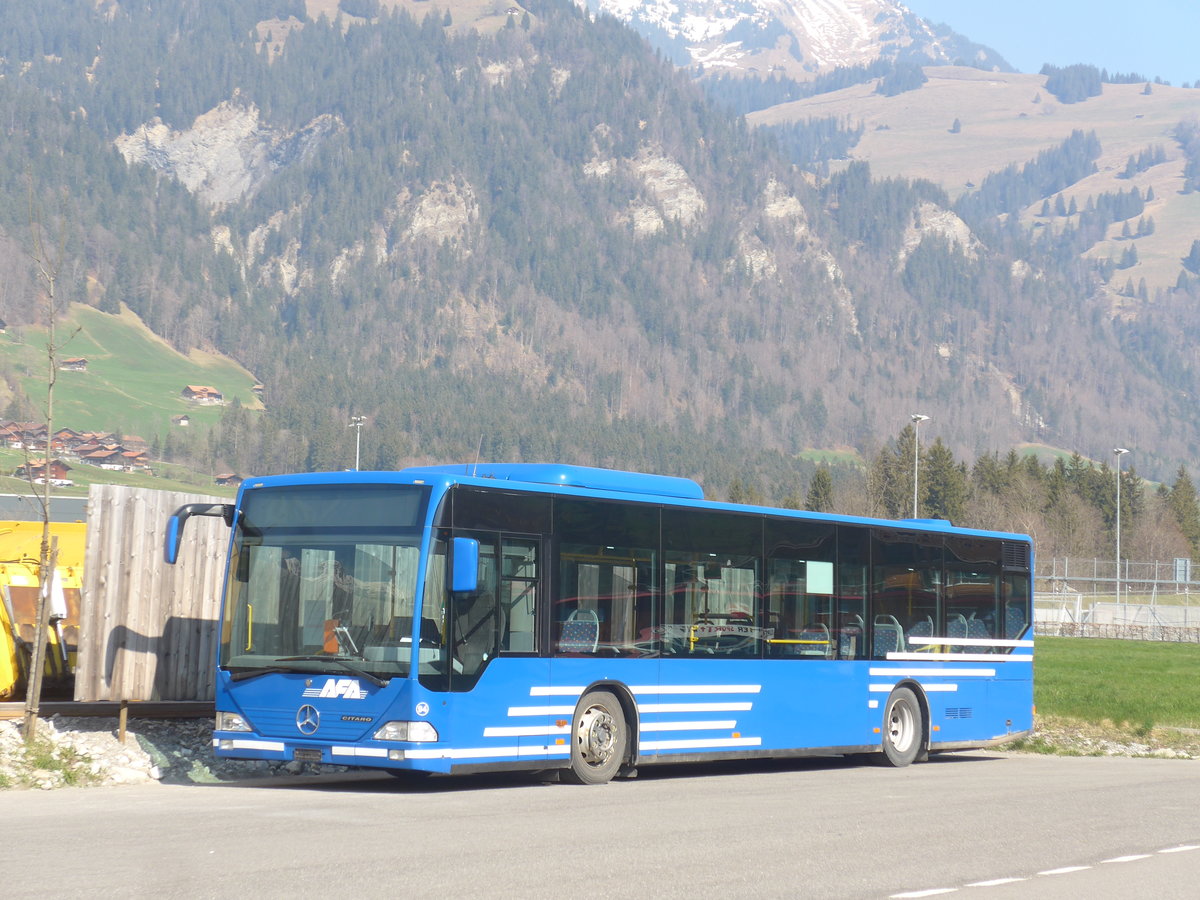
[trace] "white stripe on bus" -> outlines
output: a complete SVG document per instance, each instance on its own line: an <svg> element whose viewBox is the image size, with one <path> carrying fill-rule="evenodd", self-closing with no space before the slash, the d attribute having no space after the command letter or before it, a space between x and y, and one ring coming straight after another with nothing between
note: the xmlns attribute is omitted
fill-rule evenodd
<svg viewBox="0 0 1200 900"><path fill-rule="evenodd" d="M566 716L571 717L575 711L575 706L531 706L529 707L510 707L508 710L508 717L549 715Z"/></svg>
<svg viewBox="0 0 1200 900"><path fill-rule="evenodd" d="M628 687L633 694L757 694L762 690L762 685L751 685L637 685ZM530 696L538 697L561 696L580 696L586 688L582 686L532 686L530 690Z"/></svg>
<svg viewBox="0 0 1200 900"><path fill-rule="evenodd" d="M916 662L943 661L1000 663L1011 662L1032 662L1032 654L1010 654L1006 655L998 654L940 652L888 652L886 659L891 660L896 660Z"/></svg>
<svg viewBox="0 0 1200 900"><path fill-rule="evenodd" d="M561 746L497 747L423 749L404 751L406 759L477 759L490 757L521 756L560 756L569 755L570 747L566 745Z"/></svg>
<svg viewBox="0 0 1200 900"><path fill-rule="evenodd" d="M488 727L484 729L483 736L488 737L546 736L560 734L570 734L570 726L544 725L538 726L506 726Z"/></svg>
<svg viewBox="0 0 1200 900"><path fill-rule="evenodd" d="M930 684L922 682L920 687L927 692L958 692L958 684ZM889 692L895 687L895 683L873 684L869 684L869 691L874 693Z"/></svg>
<svg viewBox="0 0 1200 900"><path fill-rule="evenodd" d="M388 752L386 748L357 747L353 746L331 746L330 751L332 756L371 757L386 758Z"/></svg>
<svg viewBox="0 0 1200 900"><path fill-rule="evenodd" d="M748 711L752 709L753 704L749 702L732 702L728 703L660 703L638 704L639 713L696 712L719 712Z"/></svg>
<svg viewBox="0 0 1200 900"><path fill-rule="evenodd" d="M761 692L761 685L753 684L745 685L689 685L631 686L630 690L635 694L645 693L654 694L702 694L706 693L721 694L757 694Z"/></svg>
<svg viewBox="0 0 1200 900"><path fill-rule="evenodd" d="M993 677L997 674L995 668L951 668L939 669L933 668L899 667L892 668L878 667L870 667L869 676L894 676L927 677L936 676Z"/></svg>
<svg viewBox="0 0 1200 900"><path fill-rule="evenodd" d="M710 721L646 722L642 722L639 727L640 732L680 731L699 730L733 730L737 725L737 720L716 720Z"/></svg>
<svg viewBox="0 0 1200 900"><path fill-rule="evenodd" d="M912 644L927 645L943 644L959 646L992 647L1021 647L1032 648L1035 643L1031 640L1022 640L957 637L926 637L908 636L907 641Z"/></svg>
<svg viewBox="0 0 1200 900"><path fill-rule="evenodd" d="M232 748L281 752L285 751L285 744L281 742L244 739L232 739ZM214 739L214 745L217 746L219 740L227 741L230 739Z"/></svg>
<svg viewBox="0 0 1200 900"><path fill-rule="evenodd" d="M749 711L753 706L752 702L700 702L696 703L638 703L638 710L643 713L682 712L716 712ZM573 716L575 707L561 706L528 706L526 707L509 707L507 716L514 717L551 715L562 716Z"/></svg>

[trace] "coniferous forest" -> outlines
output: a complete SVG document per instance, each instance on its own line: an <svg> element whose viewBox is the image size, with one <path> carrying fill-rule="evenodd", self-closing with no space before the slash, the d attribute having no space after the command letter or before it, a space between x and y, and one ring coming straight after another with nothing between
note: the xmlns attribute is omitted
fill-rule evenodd
<svg viewBox="0 0 1200 900"><path fill-rule="evenodd" d="M62 244L61 297L114 313L127 306L175 348L220 351L247 367L264 385L265 411L232 404L214 433L159 442L197 467L260 473L345 466L349 417L364 415L363 468L480 457L498 461L556 460L695 476L718 493L761 489L776 503L815 476L798 450L854 448L870 460L914 411L934 415L946 452L981 461L1028 440L1103 458L1115 440L1139 439L1139 469L1165 483L1200 449L1196 340L1200 335L1200 279L1186 276L1137 317L1115 316L1097 288L1111 262L1080 259L1079 231L1138 214L1139 193L1095 197L1067 230L1031 234L1012 213L1022 205L1055 198L1093 164L1095 136L1081 133L1023 166L1000 172L954 203L930 182L874 178L867 164L829 165L856 140L856 124L832 122L788 133L755 130L623 26L563 0L532 0L497 28L463 28L439 8L418 19L388 3L342 3L338 18L309 19L304 0L166 0L144 3L44 0L34 16L22 3L0 5L0 267L7 273L0 317L17 326L42 316L28 255L31 218L43 220ZM16 373L5 369L11 419L37 415ZM883 90L919 88L919 68L891 73ZM251 132L256 142L230 175L228 145ZM949 215L966 223L968 240L938 225Z"/></svg>

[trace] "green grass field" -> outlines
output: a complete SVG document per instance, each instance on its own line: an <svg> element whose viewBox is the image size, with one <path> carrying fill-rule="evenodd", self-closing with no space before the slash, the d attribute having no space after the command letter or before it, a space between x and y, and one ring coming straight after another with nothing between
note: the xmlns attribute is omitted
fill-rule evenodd
<svg viewBox="0 0 1200 900"><path fill-rule="evenodd" d="M216 486L213 482L213 476L206 473L197 473L184 467L154 461L152 465L154 474L141 472L129 473L104 470L94 466L73 463L69 476L74 485L70 487L55 487L52 492L54 496L85 497L91 484L116 484L160 490L200 493L220 497L234 497L236 488ZM12 472L24 463L25 457L21 451L0 449L0 493L30 494L31 489L27 479L10 476ZM36 486L39 494L42 486Z"/></svg>
<svg viewBox="0 0 1200 900"><path fill-rule="evenodd" d="M1143 641L1037 637L1035 655L1035 702L1039 716L1066 718L1095 723L1109 722L1146 730L1152 725L1179 728L1200 728L1200 644L1160 643Z"/></svg>
<svg viewBox="0 0 1200 900"><path fill-rule="evenodd" d="M139 319L127 310L117 317L76 303L57 325L56 339L61 347L58 358L84 357L88 362L87 372L59 371L55 391L54 425L81 431L104 431L137 435L151 441L155 435L166 436L173 416L188 414L194 427L205 428L218 422L223 408L214 406L196 406L183 399L181 392L187 384L213 386L223 393L227 403L237 399L248 408L262 407L250 388L256 383L253 375L229 359L195 352L185 356L154 335ZM44 407L46 392L45 330L25 327L0 336L0 359L35 405Z"/></svg>
<svg viewBox="0 0 1200 900"><path fill-rule="evenodd" d="M255 382L253 375L229 359L196 352L184 356L156 336L128 309L116 317L76 303L57 324L58 359L81 357L88 359L87 372L57 371L53 427L136 435L148 441L167 436L173 416L188 414L192 431L203 431L219 422L223 407L193 405L180 396L185 385L209 385L221 391L229 403L236 398L244 407L261 410L261 403L251 390ZM234 490L213 485L213 473L200 473L155 461L154 474L114 472L75 463L70 474L74 487L54 489L57 496L85 496L92 482L211 494L215 496L233 496ZM45 330L26 327L0 335L0 362L38 409L44 409L46 397ZM0 448L0 492L26 493L31 489L25 480L8 476L26 461L24 452Z"/></svg>

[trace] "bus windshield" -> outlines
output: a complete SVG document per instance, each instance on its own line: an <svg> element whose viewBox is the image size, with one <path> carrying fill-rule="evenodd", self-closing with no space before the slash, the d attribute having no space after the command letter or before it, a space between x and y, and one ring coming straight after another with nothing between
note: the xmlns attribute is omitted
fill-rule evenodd
<svg viewBox="0 0 1200 900"><path fill-rule="evenodd" d="M239 679L275 671L348 672L382 683L388 678L408 675L412 653L412 626L421 533L429 492L427 486L377 485L315 485L246 491L239 510L222 621L221 665Z"/></svg>

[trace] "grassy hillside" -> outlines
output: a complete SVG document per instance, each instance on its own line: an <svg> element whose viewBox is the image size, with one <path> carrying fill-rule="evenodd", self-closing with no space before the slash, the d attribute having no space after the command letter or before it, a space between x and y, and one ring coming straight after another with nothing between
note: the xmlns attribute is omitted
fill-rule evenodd
<svg viewBox="0 0 1200 900"><path fill-rule="evenodd" d="M114 484L163 490L208 494L213 496L234 497L237 488L214 485L212 474L194 472L181 466L153 463L154 474L117 472L86 465L73 463L69 476L74 486L52 489L53 496L70 497L86 497L90 484ZM22 451L0 449L0 493L29 494L31 489L27 479L11 477L11 473L26 461Z"/></svg>
<svg viewBox="0 0 1200 900"><path fill-rule="evenodd" d="M155 435L166 436L173 416L189 414L194 429L216 424L221 414L221 407L192 405L180 395L185 385L209 385L221 391L228 403L236 399L247 408L262 408L251 389L256 382L254 376L229 359L195 351L185 357L152 333L133 313L125 309L118 317L81 305L73 305L57 327L57 339L61 347L60 358L83 357L89 362L85 372L59 371L55 394L54 425L82 431L93 430L138 435L151 442ZM39 410L45 403L45 329L25 328L0 336L0 362Z"/></svg>
<svg viewBox="0 0 1200 900"><path fill-rule="evenodd" d="M486 34L492 33L504 27L508 17L507 10L511 8L525 9L521 2L500 2L496 0L437 0L436 4L425 0L380 0L380 9L396 9L404 11L418 22L430 14L436 14L440 20L445 13L450 13L453 30L462 32L469 29ZM340 15L346 23L363 23L364 19L348 15L340 6L340 0L305 0L305 8L308 18L313 19L323 16L333 19Z"/></svg>
<svg viewBox="0 0 1200 900"><path fill-rule="evenodd" d="M1195 223L1200 220L1200 196L1181 194L1183 157L1170 132L1178 122L1200 116L1200 91L1157 85L1146 95L1143 84L1104 84L1102 95L1080 103L1063 104L1045 90L1044 75L987 72L961 67L926 67L928 82L919 89L888 97L874 93L874 82L765 109L748 117L753 124L773 124L831 116L866 126L861 142L851 151L852 158L868 161L874 176L924 178L939 184L954 198L1012 163L1020 165L1062 142L1074 130L1095 131L1103 147L1097 173L1064 192L1066 201L1075 198L1082 209L1089 195L1153 187L1156 198L1144 213L1156 220L1156 234L1136 240L1140 264L1120 273L1118 281L1146 279L1150 287L1172 287L1193 239L1200 235ZM1167 161L1127 180L1118 178L1130 156L1156 144L1164 148ZM1119 256L1126 243L1108 240L1092 249L1091 254L1100 257ZM1033 225L1038 208L1030 208L1024 218ZM1120 235L1120 224L1113 226L1109 237ZM961 126L958 134L951 131L956 118Z"/></svg>

